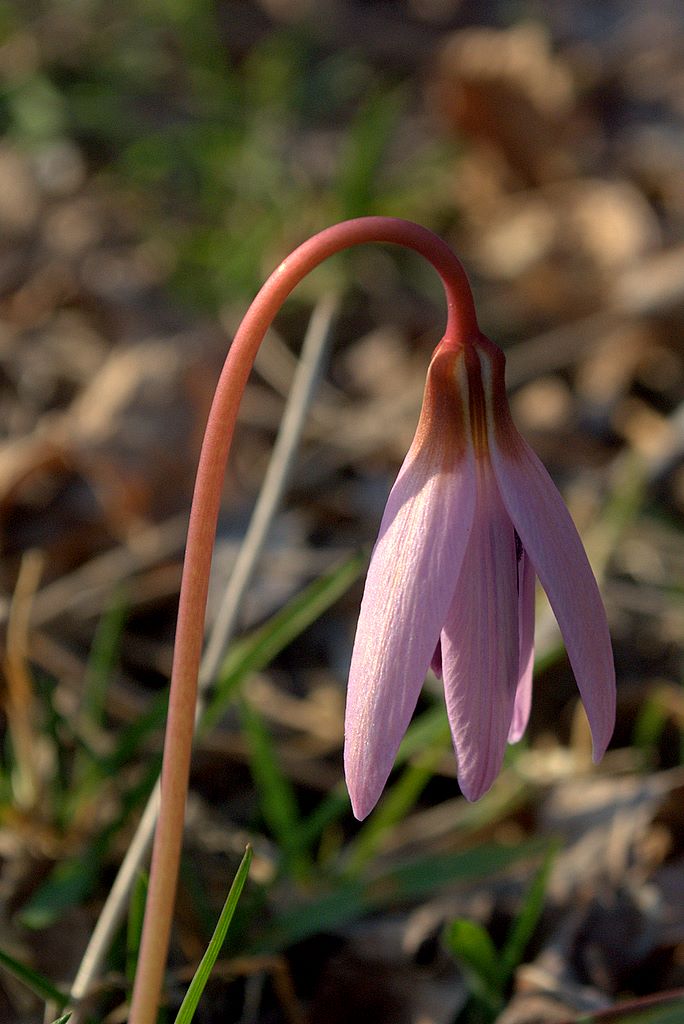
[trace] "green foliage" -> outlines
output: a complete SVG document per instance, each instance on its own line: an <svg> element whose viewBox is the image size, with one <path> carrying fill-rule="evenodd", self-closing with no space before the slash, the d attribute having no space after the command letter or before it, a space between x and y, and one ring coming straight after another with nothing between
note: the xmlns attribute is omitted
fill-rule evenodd
<svg viewBox="0 0 684 1024"><path fill-rule="evenodd" d="M301 880L310 873L310 863L305 846L300 840L300 822L294 790L287 776L281 771L275 749L262 718L254 707L244 700L241 704L241 719L249 750L250 766L256 787L260 810L272 834L277 842L283 858L283 870L295 879Z"/></svg>
<svg viewBox="0 0 684 1024"><path fill-rule="evenodd" d="M69 822L93 800L112 771L112 759L95 750L102 745L98 743L104 729L104 711L107 691L112 677L117 667L122 636L128 613L127 604L123 594L116 594L98 624L88 657L83 682L83 694L79 714L71 727L74 734L75 752L69 771L68 791L61 802L62 826L67 827Z"/></svg>
<svg viewBox="0 0 684 1024"><path fill-rule="evenodd" d="M502 1009L502 974L499 961L499 954L486 929L478 923L467 919L456 919L446 931L446 942L457 960L472 996L493 1019Z"/></svg>
<svg viewBox="0 0 684 1024"><path fill-rule="evenodd" d="M498 950L484 927L478 923L467 919L457 919L445 930L445 942L459 964L469 988L475 1007L476 1018L492 1022L503 1008L507 990L515 970L522 961L528 944L533 935L542 913L549 873L556 854L556 846L548 848L543 862L534 878L518 915L510 928L502 949Z"/></svg>
<svg viewBox="0 0 684 1024"><path fill-rule="evenodd" d="M464 883L506 870L519 861L537 856L547 846L538 840L513 846L483 843L468 850L438 855L421 855L401 863L383 867L373 866L354 877L337 877L320 883L318 895L302 901L294 909L277 913L273 929L259 940L259 949L279 950L327 929L345 926L371 912L399 903L432 895L445 885Z"/></svg>
<svg viewBox="0 0 684 1024"><path fill-rule="evenodd" d="M44 1001L52 1003L61 1010L68 1002L68 996L37 971L25 965L0 948L0 966L10 973Z"/></svg>
<svg viewBox="0 0 684 1024"><path fill-rule="evenodd" d="M670 683L663 683L650 690L645 696L644 702L638 711L633 728L633 746L643 754L644 765L653 765L658 745L668 724L678 729L679 737L680 763L684 763L684 716L681 711L684 704L681 685Z"/></svg>
<svg viewBox="0 0 684 1024"><path fill-rule="evenodd" d="M83 738L101 725L107 683L117 659L125 616L124 604L118 599L102 618L88 664L88 684L83 716L73 723L53 712L52 728L56 737L72 733L77 758L71 766L65 765L55 806L70 809L60 816L66 829L76 810L95 798L107 779L134 756L145 739L164 722L166 696L154 700L149 711L119 735L112 751L100 756ZM221 715L250 674L264 667L341 596L358 577L367 562L362 553L344 562L307 587L260 628L234 644L224 663L213 699L202 724L205 729ZM335 794L298 828L294 796L287 778L278 771L274 749L256 712L244 705L246 731L253 753L253 765L264 817L283 846L285 872L296 877L311 869L309 850L327 824L349 809L346 794ZM157 759L150 760L144 779L124 795L120 814L76 855L58 862L19 913L24 925L38 930L56 922L67 909L84 901L91 894L102 872L103 861L112 842L154 782L158 769ZM141 876L131 897L126 943L126 972L129 984L135 972L147 881ZM39 996L62 1008L68 998L41 975L0 951L0 963L33 989ZM232 918L234 904L229 902L226 913ZM220 927L225 930L228 924L224 914ZM239 872L239 888L245 880ZM210 953L218 953L215 944Z"/></svg>
<svg viewBox="0 0 684 1024"><path fill-rule="evenodd" d="M544 860L531 885L517 917L512 925L501 953L501 974L504 984L508 984L517 966L522 962L525 951L533 935L543 911L544 902L549 875L558 850L557 844L553 844L549 849Z"/></svg>
<svg viewBox="0 0 684 1024"><path fill-rule="evenodd" d="M236 64L219 20L220 7L209 0L188 4L170 0L124 0L113 7L102 0L90 0L85 12L80 4L47 0L44 16L27 25L20 4L4 1L5 26L0 16L0 39L25 30L34 32L38 61L0 94L0 124L23 143L33 147L64 136L76 139L102 171L143 195L147 236L168 253L175 288L188 303L217 309L230 300L250 297L284 251L329 222L369 212L399 213L429 221L442 217L448 204L448 168L454 153L429 141L407 147L395 145L411 103L417 103L401 75L377 72L358 50L329 53L304 29L295 27L264 35ZM42 33L56 9L65 33L73 26L68 54L62 55Z"/></svg>
<svg viewBox="0 0 684 1024"><path fill-rule="evenodd" d="M139 872L132 890L129 902L126 935L126 959L125 964L126 976L129 987L129 994L132 989L141 941L145 907L148 885L148 876L146 872Z"/></svg>
<svg viewBox="0 0 684 1024"><path fill-rule="evenodd" d="M75 736L74 723L60 719L55 725L55 734L74 735L77 759L65 772L60 793L55 793L55 806L66 830L74 814L95 803L103 788L139 751L143 742L165 721L166 693L154 699L147 713L121 732L111 753L99 756L81 740L101 713L102 691L116 659L124 613L122 603L117 600L101 621L90 662L90 714L86 723L79 722ZM327 609L355 582L366 563L365 555L353 556L308 586L261 627L235 643L226 658L211 701L202 720L202 730L217 721L248 676L264 667ZM67 909L89 898L101 874L103 863L114 841L151 790L159 769L159 757L149 758L143 778L121 793L122 806L118 815L73 856L59 861L25 904L19 913L24 926L39 930L57 921ZM275 830L276 837L292 835L285 859L288 870L297 864L302 871L308 849L329 817L324 807L318 823L303 823L301 835L286 828L285 803L272 798L274 782L280 777L279 794L289 785L278 772L273 751L269 751L265 730L256 723L256 712L252 712L250 734L257 759L254 763L255 777L263 781L260 791L265 801L264 818ZM338 816L349 806L346 800L333 802ZM278 832L278 813L282 819L282 830Z"/></svg>
<svg viewBox="0 0 684 1024"><path fill-rule="evenodd" d="M636 748L648 756L658 744L669 717L669 711L665 702L662 698L662 694L656 692L647 696L639 710L635 720L633 732L633 743Z"/></svg>
<svg viewBox="0 0 684 1024"><path fill-rule="evenodd" d="M102 727L104 712L107 690L118 663L121 641L128 613L128 607L124 594L116 594L100 622L93 640L86 668L82 704L82 713L90 727Z"/></svg>
<svg viewBox="0 0 684 1024"><path fill-rule="evenodd" d="M32 895L20 912L20 920L26 927L36 930L45 928L57 921L68 908L82 903L90 893L99 875L101 860L99 843L95 843L85 856L65 859L57 863L46 880Z"/></svg>
<svg viewBox="0 0 684 1024"><path fill-rule="evenodd" d="M381 199L381 190L377 179L383 163L383 157L397 131L406 100L403 91L388 91L383 89L375 92L364 102L350 127L344 143L337 187L341 215L346 218L356 217L378 212Z"/></svg>

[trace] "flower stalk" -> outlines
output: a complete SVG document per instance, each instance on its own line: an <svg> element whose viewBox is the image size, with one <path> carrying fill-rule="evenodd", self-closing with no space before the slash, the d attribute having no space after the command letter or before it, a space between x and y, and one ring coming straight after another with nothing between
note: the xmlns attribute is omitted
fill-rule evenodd
<svg viewBox="0 0 684 1024"><path fill-rule="evenodd" d="M370 812L382 792L429 666L442 676L461 789L467 799L476 800L491 786L500 768L506 743L518 741L526 728L531 703L535 578L541 581L557 618L592 729L595 761L603 755L612 734L615 709L615 676L606 616L588 560L566 507L546 471L514 426L506 400L503 353L479 331L469 284L460 262L442 240L417 224L376 216L343 222L311 238L280 264L258 294L236 334L217 387L202 446L190 520L181 590L161 782L161 798L141 946L130 1013L130 1024L155 1024L166 960L180 856L208 582L224 473L240 401L258 347L283 301L304 276L330 255L361 242L391 242L415 250L433 264L443 281L448 310L446 329L429 367L421 415L414 439L389 498L369 567L350 670L345 727L345 771L354 813L361 819Z"/></svg>
<svg viewBox="0 0 684 1024"><path fill-rule="evenodd" d="M129 1018L130 1024L155 1024L168 948L181 851L207 593L224 474L241 398L258 348L282 303L294 288L313 269L331 255L354 245L369 242L394 243L416 251L430 262L442 278L447 304L446 337L453 346L466 348L479 334L471 291L462 265L444 242L428 230L410 222L387 217L367 217L340 223L310 238L281 263L261 289L244 318L231 345L211 407L199 461L189 525L180 597L161 778L160 811L153 849L146 911Z"/></svg>
<svg viewBox="0 0 684 1024"><path fill-rule="evenodd" d="M514 426L506 400L503 352L477 331L462 344L447 333L435 350L428 372L422 410L415 437L389 497L368 571L350 670L345 725L345 771L354 813L360 820L373 810L392 768L397 749L413 713L429 665L442 678L461 791L468 800L476 800L489 789L501 768L506 744L520 739L527 725L532 695L535 577L540 580L556 616L591 727L595 762L601 758L612 735L615 713L615 676L608 624L594 576L572 519L546 470Z"/></svg>

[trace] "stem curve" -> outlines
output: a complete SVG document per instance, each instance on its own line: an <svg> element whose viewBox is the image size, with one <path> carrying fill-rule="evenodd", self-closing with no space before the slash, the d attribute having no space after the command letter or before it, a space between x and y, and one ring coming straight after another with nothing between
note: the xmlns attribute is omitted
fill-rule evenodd
<svg viewBox="0 0 684 1024"><path fill-rule="evenodd" d="M397 244L416 251L431 263L442 279L448 310L445 338L452 344L464 344L479 331L469 282L462 265L444 241L430 231L410 221L387 217L363 217L333 225L304 242L275 269L251 304L231 344L216 390L209 416L200 455L189 524L180 595L161 778L161 802L152 855L147 903L128 1024L155 1024L169 942L182 841L196 701L210 568L224 476L240 402L257 350L283 302L302 279L329 256L359 243L374 242Z"/></svg>

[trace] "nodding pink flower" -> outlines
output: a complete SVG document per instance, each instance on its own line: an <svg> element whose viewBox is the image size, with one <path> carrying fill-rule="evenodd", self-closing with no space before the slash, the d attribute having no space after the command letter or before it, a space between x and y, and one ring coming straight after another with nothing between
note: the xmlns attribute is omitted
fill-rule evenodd
<svg viewBox="0 0 684 1024"><path fill-rule="evenodd" d="M423 227L394 217L362 217L331 226L300 245L272 273L249 308L233 340L214 397L203 442L192 505L181 588L156 829L144 923L129 1016L130 1024L155 1024L164 973L181 849L210 565L226 465L241 398L257 350L280 307L295 286L326 257L357 244L374 241L401 245L422 255L433 265L443 282L448 311L446 333L431 362L417 434L389 499L369 571L353 657L347 712L346 767L353 807L358 818L368 814L383 788L430 663L443 673L462 789L471 800L486 791L500 767L506 739L518 739L526 726L531 692L534 575L538 575L554 607L589 716L599 757L609 741L614 711L614 676L606 622L596 585L569 515L543 468L513 427L505 397L502 352L479 335L473 299L464 269L447 244ZM95 941L86 958L96 962Z"/></svg>
<svg viewBox="0 0 684 1024"><path fill-rule="evenodd" d="M505 392L503 352L481 334L462 343L443 338L429 366L421 416L414 439L388 500L368 572L350 670L345 729L345 768L354 814L365 818L379 798L414 709L429 665L442 676L461 789L468 800L476 800L490 788L501 767L506 744L521 739L529 716L532 686L535 576L539 578L557 618L592 731L595 762L604 754L612 733L615 710L615 676L607 622L599 592L576 528L547 471L513 425Z"/></svg>

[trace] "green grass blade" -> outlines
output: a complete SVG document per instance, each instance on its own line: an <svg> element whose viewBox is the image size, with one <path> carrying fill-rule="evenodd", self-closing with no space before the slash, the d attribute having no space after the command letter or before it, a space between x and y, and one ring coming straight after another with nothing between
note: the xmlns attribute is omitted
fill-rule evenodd
<svg viewBox="0 0 684 1024"><path fill-rule="evenodd" d="M128 603L120 592L101 618L97 627L86 666L82 708L89 724L98 726L102 724L108 686L119 657L124 626L128 615Z"/></svg>
<svg viewBox="0 0 684 1024"><path fill-rule="evenodd" d="M632 743L644 756L646 763L651 763L665 728L672 716L672 710L679 695L679 688L671 684L662 684L650 692L646 697L637 715L633 730Z"/></svg>
<svg viewBox="0 0 684 1024"><path fill-rule="evenodd" d="M310 900L302 903L291 910L280 913L272 926L265 935L256 942L256 952L278 952L296 943L319 933L336 929L359 919L371 909L365 885L358 879L339 881L335 887L322 892Z"/></svg>
<svg viewBox="0 0 684 1024"><path fill-rule="evenodd" d="M502 993L500 968L497 951L486 929L478 923L467 919L458 918L446 928L445 939L447 944L462 971L472 996L482 1002L491 1015L499 1011L502 1005Z"/></svg>
<svg viewBox="0 0 684 1024"><path fill-rule="evenodd" d="M300 839L300 819L293 787L279 766L277 754L270 735L259 712L246 701L241 703L241 716L249 753L250 767L258 794L260 810L283 854L285 871L301 880L310 873L311 865L305 846Z"/></svg>
<svg viewBox="0 0 684 1024"><path fill-rule="evenodd" d="M61 1010L69 1001L68 995L62 992L41 974L23 964L7 953L0 949L0 965L32 991L43 1001L53 1003Z"/></svg>
<svg viewBox="0 0 684 1024"><path fill-rule="evenodd" d="M72 1015L70 1011L69 1013L63 1015L53 1022L53 1024L66 1024L71 1018Z"/></svg>
<svg viewBox="0 0 684 1024"><path fill-rule="evenodd" d="M35 891L19 913L19 919L24 926L34 930L39 930L47 927L55 922L65 910L82 902L92 890L98 875L102 854L100 844L96 842L83 857L74 857L56 864L45 882Z"/></svg>
<svg viewBox="0 0 684 1024"><path fill-rule="evenodd" d="M501 953L500 965L502 989L508 982L514 971L522 961L527 946L538 924L543 908L549 875L559 847L554 844L548 851L541 866L532 882L523 905L515 921L512 925Z"/></svg>
<svg viewBox="0 0 684 1024"><path fill-rule="evenodd" d="M548 841L532 840L517 846L487 843L462 852L422 857L372 874L367 877L338 880L334 889L322 892L314 899L280 915L271 930L259 945L259 951L277 951L317 933L324 928L336 928L350 923L372 911L432 894L444 885L469 882L505 870L518 861L527 858L537 857L548 849Z"/></svg>
<svg viewBox="0 0 684 1024"><path fill-rule="evenodd" d="M380 847L386 834L407 815L432 777L448 743L448 737L444 737L444 742L434 744L415 757L407 766L396 781L386 791L378 807L362 827L353 842L348 849L350 854L348 864L349 874L355 874L369 861Z"/></svg>
<svg viewBox="0 0 684 1024"><path fill-rule="evenodd" d="M393 867L372 884L384 894L384 899L388 899L391 893L393 899L414 899L433 892L443 885L458 882L466 882L503 871L520 859L536 856L548 849L548 840L533 839L515 846L494 843L480 845L464 851L416 858L410 862Z"/></svg>
<svg viewBox="0 0 684 1024"><path fill-rule="evenodd" d="M103 758L97 751L93 740L102 729L109 685L119 660L123 630L128 614L128 604L121 589L99 621L90 651L84 677L84 692L80 711L76 721L74 737L76 748L68 789L64 794L62 814L67 824L98 791L102 781L109 773L108 758Z"/></svg>
<svg viewBox="0 0 684 1024"><path fill-rule="evenodd" d="M209 729L220 719L241 681L248 675L265 667L287 646L344 594L364 570L368 560L366 554L356 554L311 584L270 619L266 624L232 645L223 665L215 686L214 693L201 719L201 730Z"/></svg>
<svg viewBox="0 0 684 1024"><path fill-rule="evenodd" d="M400 745L395 762L395 767L407 762L415 755L419 754L428 747L451 737L444 700L440 698L411 722Z"/></svg>
<svg viewBox="0 0 684 1024"><path fill-rule="evenodd" d="M377 179L386 150L392 139L401 116L405 102L404 90L399 89L391 91L377 91L365 101L348 133L340 165L341 170L337 188L342 214L346 219L370 213L375 203L375 196L378 190Z"/></svg>
<svg viewBox="0 0 684 1024"><path fill-rule="evenodd" d="M300 821L299 830L299 842L302 848L309 850L327 828L350 811L350 803L345 784L341 782L326 794L309 816Z"/></svg>
<svg viewBox="0 0 684 1024"><path fill-rule="evenodd" d="M103 774L107 776L114 774L131 761L147 738L164 727L168 708L168 690L163 690L151 698L148 707L131 723L124 726L116 738L116 745L112 753L102 758L100 762L100 768Z"/></svg>
<svg viewBox="0 0 684 1024"><path fill-rule="evenodd" d="M138 959L148 884L148 877L146 873L141 871L136 878L130 897L126 933L126 952L125 973L130 988L133 984Z"/></svg>
<svg viewBox="0 0 684 1024"><path fill-rule="evenodd" d="M252 848L248 846L237 872L210 942L193 978L175 1020L175 1024L188 1024L193 1019L195 1011L214 965L219 955L241 894L248 876L252 855Z"/></svg>

